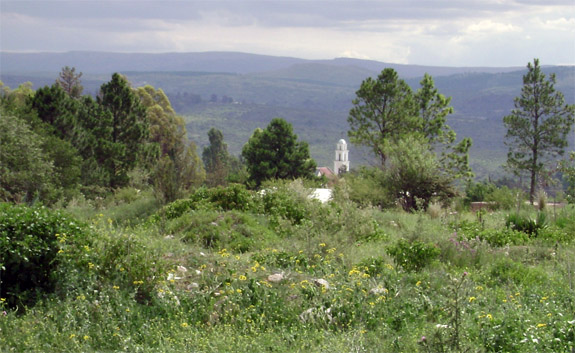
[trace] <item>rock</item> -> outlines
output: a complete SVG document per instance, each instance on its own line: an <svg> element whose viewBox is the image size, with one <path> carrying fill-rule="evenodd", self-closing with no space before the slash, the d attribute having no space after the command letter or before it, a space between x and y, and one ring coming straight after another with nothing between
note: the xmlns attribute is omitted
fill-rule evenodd
<svg viewBox="0 0 575 353"><path fill-rule="evenodd" d="M319 308L310 308L306 310L299 315L299 319L303 322L332 322L333 319L330 313L332 308L325 309L323 306Z"/></svg>
<svg viewBox="0 0 575 353"><path fill-rule="evenodd" d="M187 290L191 291L191 290L199 288L199 284L194 282L190 283L187 287L186 286Z"/></svg>
<svg viewBox="0 0 575 353"><path fill-rule="evenodd" d="M267 278L268 281L271 282L276 283L282 281L284 278L283 274L279 273L274 274L270 275Z"/></svg>
<svg viewBox="0 0 575 353"><path fill-rule="evenodd" d="M330 287L329 283L324 279L314 279L313 282L317 287L324 287L325 289L329 289Z"/></svg>
<svg viewBox="0 0 575 353"><path fill-rule="evenodd" d="M388 293L388 290L385 288L381 287L378 287L370 289L369 294L374 295L380 295Z"/></svg>

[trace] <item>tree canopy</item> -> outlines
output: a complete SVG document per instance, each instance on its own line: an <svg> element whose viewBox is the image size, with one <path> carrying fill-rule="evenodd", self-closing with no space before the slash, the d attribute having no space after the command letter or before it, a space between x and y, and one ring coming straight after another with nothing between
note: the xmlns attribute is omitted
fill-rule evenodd
<svg viewBox="0 0 575 353"><path fill-rule="evenodd" d="M264 130L257 129L243 148L242 155L245 159L249 175L249 181L254 186L259 187L263 181L271 179L286 179L309 178L313 177L316 166L315 161L310 157L308 144L303 141L298 141L297 135L293 133L292 125L280 118L274 118Z"/></svg>
<svg viewBox="0 0 575 353"><path fill-rule="evenodd" d="M389 68L383 70L376 79L368 78L363 81L353 101L354 105L349 114L348 121L350 128L348 134L352 143L369 147L380 162L380 166L395 189L390 192L397 198L403 199L406 209L413 209L418 207L414 200L420 198L422 207L427 207L432 196L450 197L455 194L447 186L455 179L472 175L468 162L468 153L472 141L466 137L456 144L456 134L447 124L447 116L453 112L450 101L437 90L431 77L426 74L420 82L421 87L415 92L400 78L395 70ZM417 184L426 182L426 187ZM388 160L393 155L393 161ZM433 180L427 176L434 176ZM425 160L430 163L421 163Z"/></svg>
<svg viewBox="0 0 575 353"><path fill-rule="evenodd" d="M558 156L562 155L567 144L567 136L575 120L575 105L566 104L562 93L555 90L554 86L556 82L555 74L551 74L548 79L541 69L538 59L534 59L533 63L528 63L527 67L528 71L523 77L523 85L520 96L515 98L514 107L510 115L504 117L503 121L507 130L505 143L509 148L507 160L507 167L515 174L527 173L530 179L529 196L530 202L533 203L537 187L538 178L545 167Z"/></svg>

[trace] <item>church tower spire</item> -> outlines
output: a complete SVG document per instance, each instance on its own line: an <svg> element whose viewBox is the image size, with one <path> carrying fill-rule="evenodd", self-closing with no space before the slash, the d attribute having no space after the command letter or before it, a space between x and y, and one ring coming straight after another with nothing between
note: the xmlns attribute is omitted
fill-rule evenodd
<svg viewBox="0 0 575 353"><path fill-rule="evenodd" d="M334 174L339 175L349 171L349 157L348 153L347 144L344 139L340 139L337 144L335 152L334 169Z"/></svg>

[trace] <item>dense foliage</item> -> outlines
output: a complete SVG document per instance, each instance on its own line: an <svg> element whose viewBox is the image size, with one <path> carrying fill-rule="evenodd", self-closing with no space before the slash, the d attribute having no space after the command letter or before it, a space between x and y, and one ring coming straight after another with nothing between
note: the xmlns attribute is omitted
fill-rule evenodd
<svg viewBox="0 0 575 353"><path fill-rule="evenodd" d="M241 186L199 189L189 197L169 204L148 218L126 227L116 221L130 217L127 213L152 195L140 193L124 205L120 194L96 208L80 203L67 209L82 216L91 228L88 238L85 226L66 215L44 209L2 205L2 226L12 227L9 234L26 234L13 229L32 230L39 249L56 257L49 270L56 275L56 291L48 287L35 287L36 304L16 310L13 293L1 292L0 345L8 350L58 352L87 351L234 351L238 352L273 351L347 352L352 351L453 351L560 352L573 350L575 333L572 275L574 266L575 210L568 207L556 213L548 212L544 227L530 234L519 228L515 210L476 215L443 208L438 215L357 207L342 189L330 203L322 204L310 199L301 182L266 184L270 194L251 191ZM3 255L2 280L13 265L4 260L25 252L32 243L20 241L6 249L20 249ZM525 219L540 218L531 208L520 214ZM0 233L5 245L7 233Z"/></svg>
<svg viewBox="0 0 575 353"><path fill-rule="evenodd" d="M466 138L455 144L456 133L446 124L446 116L454 111L450 106L450 100L439 93L429 75L425 75L421 82L421 88L414 93L404 80L399 79L397 72L392 69L384 69L376 79L368 78L362 82L353 102L354 106L349 113L348 122L350 126L349 135L353 144L367 146L380 161L380 168L384 171L385 185L390 185L389 194L398 199L406 210L426 209L434 195L439 195L439 199L444 200L453 195L450 185L456 179L463 177L469 178L472 174L468 164L468 153L471 146L471 140ZM417 204L416 199L422 200Z"/></svg>
<svg viewBox="0 0 575 353"><path fill-rule="evenodd" d="M250 139L244 147L242 151L242 155L245 160L249 174L249 182L258 188L265 180L282 179L312 178L314 174L316 166L315 162L310 158L308 144L303 141L298 141L297 135L293 133L292 125L280 118L274 118L264 130L259 129L255 131Z"/></svg>

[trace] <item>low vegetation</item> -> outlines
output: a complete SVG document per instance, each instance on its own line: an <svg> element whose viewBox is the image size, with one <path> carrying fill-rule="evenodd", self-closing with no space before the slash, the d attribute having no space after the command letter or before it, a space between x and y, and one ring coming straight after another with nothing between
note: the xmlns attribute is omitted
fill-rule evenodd
<svg viewBox="0 0 575 353"><path fill-rule="evenodd" d="M525 205L519 213L513 209L472 213L459 209L434 205L425 212L407 213L398 208L385 210L360 205L350 200L348 191L340 186L331 202L324 204L308 198L307 188L297 182L265 184L265 192L250 191L239 185L216 188L201 188L186 197L160 208L151 192L143 191L128 199L129 189L98 202L75 199L65 210L57 211L41 207L1 204L0 239L2 246L0 345L5 351L71 352L84 351L155 351L250 352L257 351L362 352L416 351L570 352L575 346L574 288L575 260L575 207L539 211ZM15 272L33 282L33 286L18 285Z"/></svg>

